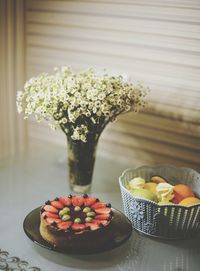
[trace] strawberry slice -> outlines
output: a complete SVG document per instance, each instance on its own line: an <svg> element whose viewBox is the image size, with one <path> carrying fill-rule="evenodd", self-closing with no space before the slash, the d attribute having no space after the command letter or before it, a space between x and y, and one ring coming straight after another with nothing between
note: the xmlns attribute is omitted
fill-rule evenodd
<svg viewBox="0 0 200 271"><path fill-rule="evenodd" d="M80 196L73 196L72 198L72 202L73 206L82 206L84 204L85 200L86 199Z"/></svg>
<svg viewBox="0 0 200 271"><path fill-rule="evenodd" d="M54 213L49 212L45 212L46 217L51 218L60 218L59 215L58 215Z"/></svg>
<svg viewBox="0 0 200 271"><path fill-rule="evenodd" d="M84 199L85 203L84 202L85 206L89 206L93 205L96 201L96 198L88 197Z"/></svg>
<svg viewBox="0 0 200 271"><path fill-rule="evenodd" d="M92 223L99 225L101 224L105 226L106 224L107 226L108 222L107 220L101 220L93 219Z"/></svg>
<svg viewBox="0 0 200 271"><path fill-rule="evenodd" d="M45 205L44 208L45 211L53 213L58 213L58 209L50 205Z"/></svg>
<svg viewBox="0 0 200 271"><path fill-rule="evenodd" d="M99 227L99 224L91 222L89 223L84 224L87 226L85 227L90 227L90 228L92 231L95 230L99 229L100 225Z"/></svg>
<svg viewBox="0 0 200 271"><path fill-rule="evenodd" d="M45 211L43 212L42 212L41 216L44 218L46 216L47 212Z"/></svg>
<svg viewBox="0 0 200 271"><path fill-rule="evenodd" d="M106 206L107 205L103 202L97 202L91 206L91 208L96 209L101 208L105 208Z"/></svg>
<svg viewBox="0 0 200 271"><path fill-rule="evenodd" d="M72 229L75 231L81 231L85 229L86 227L86 225L85 224L81 224L75 223L72 225Z"/></svg>
<svg viewBox="0 0 200 271"><path fill-rule="evenodd" d="M107 220L111 217L110 216L109 214L98 214L100 215L96 215L95 218L95 219L102 220Z"/></svg>
<svg viewBox="0 0 200 271"><path fill-rule="evenodd" d="M71 198L67 197L60 197L59 200L64 206L70 206L72 202Z"/></svg>
<svg viewBox="0 0 200 271"><path fill-rule="evenodd" d="M47 218L46 220L49 224L56 223L60 223L61 221L61 219L51 218Z"/></svg>
<svg viewBox="0 0 200 271"><path fill-rule="evenodd" d="M66 221L64 222L58 223L58 228L63 230L67 230L72 224L72 221Z"/></svg>
<svg viewBox="0 0 200 271"><path fill-rule="evenodd" d="M111 209L106 207L105 208L101 208L95 209L95 212L98 214L109 214L111 211Z"/></svg>
<svg viewBox="0 0 200 271"><path fill-rule="evenodd" d="M64 204L60 201L55 200L51 202L51 205L56 208L59 209L60 209L64 208Z"/></svg>

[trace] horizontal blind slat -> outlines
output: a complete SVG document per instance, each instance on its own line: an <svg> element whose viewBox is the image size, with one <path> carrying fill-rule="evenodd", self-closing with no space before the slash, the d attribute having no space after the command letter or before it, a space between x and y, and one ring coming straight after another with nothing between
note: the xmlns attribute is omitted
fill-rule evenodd
<svg viewBox="0 0 200 271"><path fill-rule="evenodd" d="M190 9L190 10L183 8L179 7L175 7L171 8L166 6L162 7L156 6L150 7L152 6L146 6L142 5L134 4L134 6L129 4L124 5L124 4L113 5L112 3L85 2L67 1L66 2L60 1L47 1L43 2L36 0L28 1L27 9L31 11L44 11L48 12L50 11L55 12L68 13L95 14L104 16L107 15L121 17L119 16L128 17L139 17L147 19L151 18L155 20L158 19L163 20L184 21L197 23L200 22L200 9Z"/></svg>
<svg viewBox="0 0 200 271"><path fill-rule="evenodd" d="M76 14L59 14L51 12L44 12L36 11L38 12L31 11L27 11L27 22L44 23L58 25L71 25L75 26L88 27L100 29L108 29L126 31L133 31L149 33L158 33L163 34L164 31L166 35L195 38L199 39L200 28L198 24L194 25L192 24L173 22L164 22L160 21L158 25L158 21L144 20L135 18L129 19L125 18L121 19L108 16L106 17L90 15Z"/></svg>

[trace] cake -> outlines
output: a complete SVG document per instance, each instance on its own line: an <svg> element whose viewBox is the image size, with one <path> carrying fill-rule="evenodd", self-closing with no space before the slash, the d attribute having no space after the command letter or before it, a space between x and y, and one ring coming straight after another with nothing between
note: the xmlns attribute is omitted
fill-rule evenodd
<svg viewBox="0 0 200 271"><path fill-rule="evenodd" d="M60 197L53 200L46 201L44 205L41 207L40 216L40 233L43 239L45 240L53 246L62 249L73 250L77 248L80 250L92 250L109 242L112 235L112 221L114 216L111 208L111 204L107 204L94 197L90 197L86 194L82 195L84 196L70 195L67 197Z"/></svg>

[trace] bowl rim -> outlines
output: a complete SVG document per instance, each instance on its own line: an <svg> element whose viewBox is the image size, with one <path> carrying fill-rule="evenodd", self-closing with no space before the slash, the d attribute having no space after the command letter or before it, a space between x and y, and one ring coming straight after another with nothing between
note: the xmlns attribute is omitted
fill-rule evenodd
<svg viewBox="0 0 200 271"><path fill-rule="evenodd" d="M172 203L173 204L161 204L161 205L156 202L146 199L138 197L133 196L127 188L123 185L122 180L125 177L126 173L131 171L140 169L147 168L153 169L165 167L182 170L187 170L191 171L195 174L196 174L200 175L200 173L193 169L188 167L180 167L174 166L170 164L160 164L156 165L144 165L133 168L129 167L130 168L125 169L119 177L119 181L120 187L123 187L128 194L134 199L140 199L146 202L153 204L159 208L168 207L173 207L187 209L191 209L197 206L200 206L200 203L198 203L188 206L184 206Z"/></svg>

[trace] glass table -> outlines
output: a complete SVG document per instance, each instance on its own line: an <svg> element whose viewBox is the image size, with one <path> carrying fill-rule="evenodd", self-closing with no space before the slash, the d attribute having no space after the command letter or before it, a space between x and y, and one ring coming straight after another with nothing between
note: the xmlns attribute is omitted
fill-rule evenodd
<svg viewBox="0 0 200 271"><path fill-rule="evenodd" d="M67 177L65 149L45 142L33 141L27 153L19 156L14 159L1 161L0 168L0 270L13 270L11 266L15 266L15 270L49 271L84 270L147 271L200 271L200 236L192 239L176 241L165 241L148 238L134 231L130 239L125 243L119 247L107 252L90 255L69 255L51 251L38 246L28 239L23 230L23 221L26 215L32 210L41 205L48 199L54 198L61 195L67 195L70 193L67 181ZM125 168L133 166L131 163L127 164L124 162L114 161L108 158L103 158L97 155L97 157L91 193L107 202L111 202L116 209L123 211L122 204L118 182L118 177Z"/></svg>

